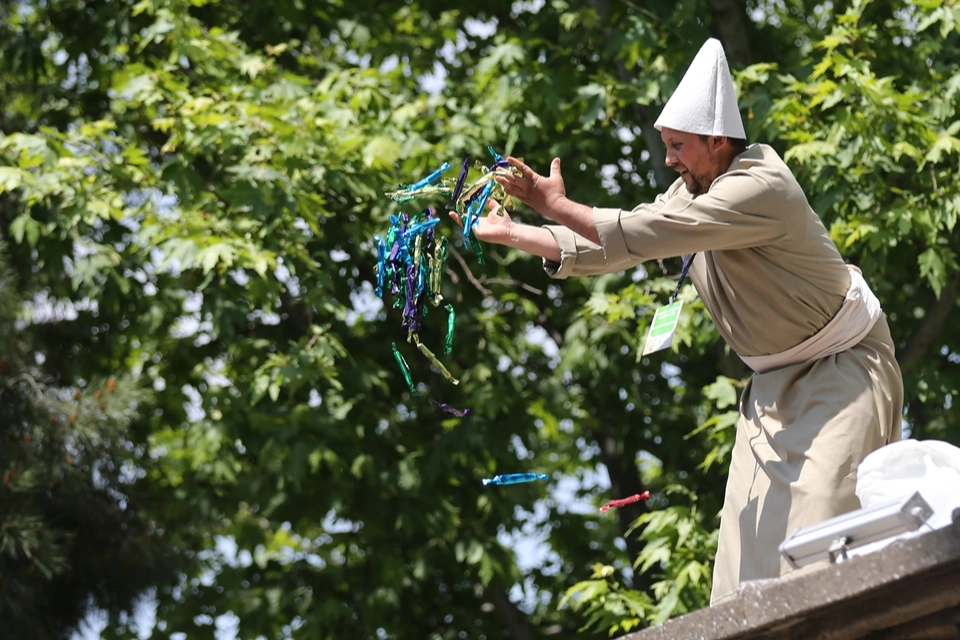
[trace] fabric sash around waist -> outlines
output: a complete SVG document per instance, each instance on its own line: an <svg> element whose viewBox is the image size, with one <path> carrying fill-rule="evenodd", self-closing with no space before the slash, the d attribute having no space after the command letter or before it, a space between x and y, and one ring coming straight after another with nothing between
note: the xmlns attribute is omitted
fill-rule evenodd
<svg viewBox="0 0 960 640"><path fill-rule="evenodd" d="M822 329L808 339L789 349L778 353L760 356L739 356L754 372L761 373L791 365L814 360L841 352L858 344L871 330L882 314L881 304L863 278L860 269L851 265L847 265L850 272L851 282L841 309Z"/></svg>

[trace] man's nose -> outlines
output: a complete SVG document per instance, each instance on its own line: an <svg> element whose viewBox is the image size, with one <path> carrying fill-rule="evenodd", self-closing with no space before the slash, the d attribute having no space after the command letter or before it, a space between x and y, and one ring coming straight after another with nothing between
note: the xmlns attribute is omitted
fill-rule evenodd
<svg viewBox="0 0 960 640"><path fill-rule="evenodd" d="M671 150L667 150L665 157L665 163L668 167L672 167L678 163L677 158Z"/></svg>

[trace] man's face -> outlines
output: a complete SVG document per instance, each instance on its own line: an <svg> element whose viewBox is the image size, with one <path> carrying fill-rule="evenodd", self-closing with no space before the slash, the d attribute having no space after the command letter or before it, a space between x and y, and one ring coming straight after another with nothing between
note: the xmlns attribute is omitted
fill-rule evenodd
<svg viewBox="0 0 960 640"><path fill-rule="evenodd" d="M700 135L682 132L664 127L661 131L661 137L666 147L666 165L679 172L689 193L695 197L706 193L713 181L723 170L720 157L717 152L717 138L709 135L705 140Z"/></svg>

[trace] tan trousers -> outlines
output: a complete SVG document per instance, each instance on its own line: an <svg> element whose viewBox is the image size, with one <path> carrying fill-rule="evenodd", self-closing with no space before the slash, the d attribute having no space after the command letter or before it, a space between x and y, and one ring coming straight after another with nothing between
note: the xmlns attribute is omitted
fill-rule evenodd
<svg viewBox="0 0 960 640"><path fill-rule="evenodd" d="M857 466L868 454L886 444L900 439L903 396L902 382L886 320L881 318L863 341L845 352L753 376L741 398L739 419L722 512L711 604L716 604L733 596L742 581L775 578L793 570L779 554L779 544L794 531L861 507L855 494Z"/></svg>

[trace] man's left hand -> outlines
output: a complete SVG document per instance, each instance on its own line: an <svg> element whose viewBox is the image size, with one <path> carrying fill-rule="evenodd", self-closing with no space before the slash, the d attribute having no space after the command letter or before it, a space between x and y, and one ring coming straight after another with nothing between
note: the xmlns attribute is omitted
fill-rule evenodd
<svg viewBox="0 0 960 640"><path fill-rule="evenodd" d="M557 217L558 203L566 197L565 185L561 173L561 162L559 158L554 158L550 166L550 174L546 177L538 174L519 159L512 157L507 157L508 162L520 172L520 176L510 174L497 176L496 181L502 185L506 194L523 202L542 215L552 220L563 223Z"/></svg>

